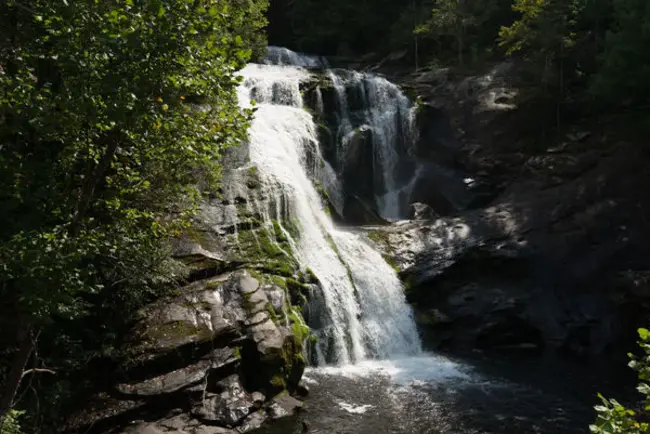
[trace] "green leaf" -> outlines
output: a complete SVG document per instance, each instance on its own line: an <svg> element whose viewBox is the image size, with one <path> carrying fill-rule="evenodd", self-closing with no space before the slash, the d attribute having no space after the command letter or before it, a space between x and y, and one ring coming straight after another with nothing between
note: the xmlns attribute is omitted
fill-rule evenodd
<svg viewBox="0 0 650 434"><path fill-rule="evenodd" d="M650 395L650 385L649 385L646 383L640 383L637 388L638 392L639 392L645 395Z"/></svg>
<svg viewBox="0 0 650 434"><path fill-rule="evenodd" d="M166 12L166 11L163 5L161 4L159 8L157 13L157 17L160 18L164 16Z"/></svg>
<svg viewBox="0 0 650 434"><path fill-rule="evenodd" d="M643 328L639 328L638 331L638 333L640 337L643 341L647 341L650 337L650 331L647 329Z"/></svg>

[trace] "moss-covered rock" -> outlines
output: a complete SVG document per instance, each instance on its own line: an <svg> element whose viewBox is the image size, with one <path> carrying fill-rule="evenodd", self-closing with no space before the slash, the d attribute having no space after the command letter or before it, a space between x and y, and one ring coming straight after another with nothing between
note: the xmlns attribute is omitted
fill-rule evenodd
<svg viewBox="0 0 650 434"><path fill-rule="evenodd" d="M271 221L271 227L265 226L255 231L244 231L239 233L236 248L240 252L241 256L254 267L267 273L272 274L289 277L298 272L299 266L294 257L292 244L289 238L290 235L282 228L277 220Z"/></svg>
<svg viewBox="0 0 650 434"><path fill-rule="evenodd" d="M208 348L213 340L237 335L236 324L243 315L238 299L234 299L227 294L224 285L231 277L224 275L191 284L181 290L180 295L163 299L139 311L139 320L127 338L127 345L123 351L126 366L144 365L173 353L177 353L184 348L201 348L205 343ZM182 364L182 359L177 362Z"/></svg>
<svg viewBox="0 0 650 434"><path fill-rule="evenodd" d="M318 280L309 270L301 270L293 248L299 240L301 229L299 221L285 212L275 215L277 209L288 210L289 198L270 194L257 167L245 162L245 166L226 171L221 191L203 202L190 228L172 244L172 258L178 269L179 282L185 282L169 296L142 309L136 323L126 338L119 362L121 377L115 389L123 399L143 399L143 408L156 406L161 395L173 396L174 405L192 409L191 417L219 425L228 422L249 424L260 407L253 395L271 398L279 393L293 392L299 383L306 365L305 350L311 339L311 334L301 314L310 289ZM234 375L245 390L222 390L220 382ZM240 411L235 418L224 418L220 409L223 402ZM256 402L255 406L240 405L236 402ZM195 399L199 395L207 398L200 402Z"/></svg>
<svg viewBox="0 0 650 434"><path fill-rule="evenodd" d="M301 314L300 306L292 306L290 291L304 292L308 288L301 281L253 270L240 270L208 279L197 281L181 289L180 295L160 300L141 311L139 320L130 335L128 349L125 353L130 363L125 366L126 378L116 389L122 395L155 401L156 397L174 394L176 400L186 394L193 413L199 419L222 424L220 402L227 402L236 395L241 402L256 402L249 393L260 391L269 396L296 391L306 365L305 348L311 341L311 333ZM234 375L246 390L237 390L235 395L218 386L223 379ZM237 413L237 420L243 420L260 405L256 404ZM198 392L206 393L209 399L197 403L191 397Z"/></svg>
<svg viewBox="0 0 650 434"><path fill-rule="evenodd" d="M286 389L293 390L299 382L305 367L304 347L303 342L309 339L310 331L301 316L299 308L291 306L287 283L289 279L258 272L241 271L234 274L220 285L210 291L219 293L222 299L237 299L239 313L238 320L235 325L240 337L232 355L241 363L241 374L244 382L250 390L261 390L273 394ZM294 279L290 279L290 286L303 285ZM278 300L273 298L279 294Z"/></svg>

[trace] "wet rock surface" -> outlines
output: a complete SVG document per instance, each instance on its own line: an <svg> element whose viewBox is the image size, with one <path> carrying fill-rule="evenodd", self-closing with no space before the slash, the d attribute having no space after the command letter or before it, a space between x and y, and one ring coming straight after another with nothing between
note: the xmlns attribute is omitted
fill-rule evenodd
<svg viewBox="0 0 650 434"><path fill-rule="evenodd" d="M397 263L420 322L430 333L425 341L436 346L550 348L581 355L600 353L620 342L621 335L635 336L631 331L643 322L643 307L648 303L644 266L638 259L648 254L648 248L642 240L649 234L644 219L646 200L636 193L646 180L648 170L634 165L627 156L616 154L605 158L597 165L574 180L550 187L516 186L496 198L493 205L435 221L419 220L399 223L390 228L376 228L380 242ZM620 171L636 173L637 180L625 179ZM621 159L628 162L623 170Z"/></svg>

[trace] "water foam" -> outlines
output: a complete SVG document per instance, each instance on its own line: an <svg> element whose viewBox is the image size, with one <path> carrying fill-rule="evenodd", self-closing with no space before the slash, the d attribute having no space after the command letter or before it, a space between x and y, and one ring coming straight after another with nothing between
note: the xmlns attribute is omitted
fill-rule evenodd
<svg viewBox="0 0 650 434"><path fill-rule="evenodd" d="M347 378L366 378L379 375L389 378L392 383L404 386L439 382L449 380L469 380L474 378L467 368L445 357L432 354L424 354L420 356L378 360L367 360L354 364L318 368L318 373L333 376L339 376ZM307 374L311 372L309 368Z"/></svg>

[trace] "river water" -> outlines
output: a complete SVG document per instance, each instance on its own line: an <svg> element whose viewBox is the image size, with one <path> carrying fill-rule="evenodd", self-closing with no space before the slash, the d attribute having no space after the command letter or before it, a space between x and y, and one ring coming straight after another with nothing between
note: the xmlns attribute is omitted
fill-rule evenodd
<svg viewBox="0 0 650 434"><path fill-rule="evenodd" d="M595 416L593 406L599 403L597 393L629 399L634 377L624 363L613 366L588 366L576 361L570 362L533 357L484 355L478 353L458 357L431 355L387 361L368 361L354 366L340 367L309 368L303 381L311 388L305 410L295 419L264 429L263 434L315 433L340 434L568 434L588 433Z"/></svg>

